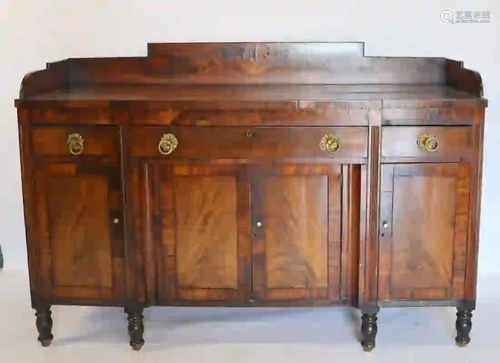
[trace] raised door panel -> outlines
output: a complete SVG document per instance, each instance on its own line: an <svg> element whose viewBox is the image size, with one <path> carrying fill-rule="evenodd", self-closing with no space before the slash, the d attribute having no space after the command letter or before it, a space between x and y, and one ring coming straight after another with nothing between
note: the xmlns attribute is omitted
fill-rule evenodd
<svg viewBox="0 0 500 363"><path fill-rule="evenodd" d="M159 251L157 271L158 279L158 300L160 304L188 304L192 303L223 304L242 303L249 292L248 266L250 262L249 231L249 188L245 178L245 167L230 165L187 164L157 164L144 164L144 169L149 177L147 190L151 192L150 205L146 206L146 212L155 223L146 234L152 237L150 242L146 241L146 245L161 242L151 249Z"/></svg>
<svg viewBox="0 0 500 363"><path fill-rule="evenodd" d="M253 284L254 298L257 304L292 301L313 304L322 301L338 301L340 297L341 233L341 177L340 166L322 165L284 165L268 167L260 166L253 171L251 210L252 208Z"/></svg>
<svg viewBox="0 0 500 363"><path fill-rule="evenodd" d="M463 298L465 273L468 215L469 185L469 175L467 166L463 164L418 164L413 165L383 165L382 190L380 261L380 272L379 296L380 300L450 300Z"/></svg>
<svg viewBox="0 0 500 363"><path fill-rule="evenodd" d="M72 163L42 161L38 163L35 174L36 240L29 243L36 243L39 250L40 268L44 297L49 300L64 300L75 302L91 300L100 303L110 300L118 300L124 297L124 249L122 211L122 198L120 182L120 172L118 167L98 164L92 165Z"/></svg>

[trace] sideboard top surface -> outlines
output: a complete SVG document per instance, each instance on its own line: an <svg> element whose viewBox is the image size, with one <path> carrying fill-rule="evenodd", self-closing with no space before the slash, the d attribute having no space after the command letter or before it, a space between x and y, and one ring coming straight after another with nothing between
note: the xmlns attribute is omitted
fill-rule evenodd
<svg viewBox="0 0 500 363"><path fill-rule="evenodd" d="M342 102L356 107L361 102L366 103L383 102L387 104L414 102L418 103L427 101L452 102L468 101L475 103L482 100L470 94L447 86L397 85L260 85L163 85L159 86L151 85L99 85L99 86L57 90L32 96L24 100L26 104L41 105L45 101L62 105L76 103L82 105L97 106L100 102L103 107L109 102L121 102L128 103L132 102L165 101L181 102L188 101L215 102L219 104L226 102L282 102L286 103L307 102Z"/></svg>

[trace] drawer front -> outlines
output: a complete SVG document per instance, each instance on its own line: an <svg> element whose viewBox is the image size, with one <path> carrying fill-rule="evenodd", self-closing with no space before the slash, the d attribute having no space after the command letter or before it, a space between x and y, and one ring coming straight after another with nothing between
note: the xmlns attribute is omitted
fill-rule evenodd
<svg viewBox="0 0 500 363"><path fill-rule="evenodd" d="M208 126L212 127L226 126L231 127L242 126L246 127L261 126L289 126L293 127L302 126L368 126L368 111L364 109L347 109L338 107L329 102L309 102L301 101L301 109L290 108L280 102L262 103L261 107L253 101L251 109L232 109L226 105L222 110L191 109L185 110L181 108L159 109L134 109L129 112L132 125L166 126Z"/></svg>
<svg viewBox="0 0 500 363"><path fill-rule="evenodd" d="M160 157L172 159L184 158L191 159L246 159L249 155L249 142L250 138L247 135L248 128L234 127L215 128L211 127L133 127L131 133L131 143L132 155L135 157Z"/></svg>
<svg viewBox="0 0 500 363"><path fill-rule="evenodd" d="M387 158L400 158L445 159L454 160L469 156L472 150L472 128L467 126L461 127L434 127L384 127L382 133L382 157Z"/></svg>
<svg viewBox="0 0 500 363"><path fill-rule="evenodd" d="M252 129L251 146L252 157L261 159L292 158L366 158L368 153L368 129L361 127L328 127L314 128L310 127L306 128L294 127L291 128L263 127Z"/></svg>
<svg viewBox="0 0 500 363"><path fill-rule="evenodd" d="M120 150L119 131L117 127L113 126L86 126L64 127L41 126L32 128L32 140L33 152L35 155L54 156L74 156L78 155L85 156L95 156L118 155Z"/></svg>
<svg viewBox="0 0 500 363"><path fill-rule="evenodd" d="M113 120L110 108L98 108L92 107L88 108L60 107L37 108L31 109L31 119L33 124L37 125L54 125L56 124L61 125L68 124L91 125L105 125L116 124L116 120Z"/></svg>
<svg viewBox="0 0 500 363"><path fill-rule="evenodd" d="M406 125L410 126L425 125L433 126L444 125L454 126L467 125L472 125L474 122L476 109L471 107L449 107L445 108L396 108L392 109L388 108L382 110L383 125Z"/></svg>

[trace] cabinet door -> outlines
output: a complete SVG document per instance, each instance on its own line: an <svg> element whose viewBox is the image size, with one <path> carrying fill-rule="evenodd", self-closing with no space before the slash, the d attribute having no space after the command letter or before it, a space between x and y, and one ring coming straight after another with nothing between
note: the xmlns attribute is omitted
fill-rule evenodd
<svg viewBox="0 0 500 363"><path fill-rule="evenodd" d="M145 209L146 213L144 237L146 250L158 251L150 260L156 260L157 266L158 304L186 305L193 304L224 305L240 304L247 299L250 288L250 251L249 185L246 179L246 168L241 165L213 165L201 163L165 163L157 162L143 165L143 174L146 188Z"/></svg>
<svg viewBox="0 0 500 363"><path fill-rule="evenodd" d="M412 165L383 165L382 172L381 219L380 233L379 300L447 300L463 298L466 256L469 190L469 168L464 164L414 164Z"/></svg>
<svg viewBox="0 0 500 363"><path fill-rule="evenodd" d="M293 303L314 304L323 301L338 301L340 296L341 236L341 167L332 165L282 165L280 166L258 166L252 171L251 208L252 212L253 280L253 296L257 304L280 304Z"/></svg>
<svg viewBox="0 0 500 363"><path fill-rule="evenodd" d="M35 232L34 249L39 251L35 256L29 256L37 260L42 288L36 291L49 301L76 303L80 302L109 303L124 298L124 236L120 174L119 167L90 161L80 163L39 160L35 165L34 198L35 215L34 228Z"/></svg>

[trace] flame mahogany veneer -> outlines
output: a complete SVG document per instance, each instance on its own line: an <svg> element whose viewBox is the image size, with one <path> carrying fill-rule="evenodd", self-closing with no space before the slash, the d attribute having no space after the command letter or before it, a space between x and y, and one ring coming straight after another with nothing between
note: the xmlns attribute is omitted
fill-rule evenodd
<svg viewBox="0 0 500 363"><path fill-rule="evenodd" d="M74 58L47 64L47 68L25 76L17 102L23 186L32 303L41 344L46 347L53 340L51 305L122 306L127 314L131 346L138 351L144 344L143 308L151 306L351 306L362 311L362 347L369 352L375 347L378 310L386 306L456 306L457 345L468 345L472 314L475 308L485 101L480 74L464 68L462 62L439 58L366 57L363 43L181 43L177 44L148 44L148 56L121 58Z"/></svg>

